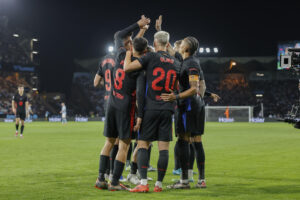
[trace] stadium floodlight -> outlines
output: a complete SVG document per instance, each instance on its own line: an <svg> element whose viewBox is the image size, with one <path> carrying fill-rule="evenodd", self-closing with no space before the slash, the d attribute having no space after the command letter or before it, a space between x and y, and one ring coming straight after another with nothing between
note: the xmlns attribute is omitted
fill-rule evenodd
<svg viewBox="0 0 300 200"><path fill-rule="evenodd" d="M33 38L32 41L37 42L38 40L39 39Z"/></svg>
<svg viewBox="0 0 300 200"><path fill-rule="evenodd" d="M263 94L256 94L256 97L263 97Z"/></svg>
<svg viewBox="0 0 300 200"><path fill-rule="evenodd" d="M234 61L232 61L232 66L236 66L236 62Z"/></svg>
<svg viewBox="0 0 300 200"><path fill-rule="evenodd" d="M200 47L202 48L199 48L199 52L202 53L204 52L204 48Z"/></svg>
<svg viewBox="0 0 300 200"><path fill-rule="evenodd" d="M216 47L213 49L214 53L218 53L219 51L217 47Z"/></svg>
<svg viewBox="0 0 300 200"><path fill-rule="evenodd" d="M15 34L17 33L13 34L13 37L19 37L19 34Z"/></svg>
<svg viewBox="0 0 300 200"><path fill-rule="evenodd" d="M210 53L210 48L206 48L206 52L209 53Z"/></svg>
<svg viewBox="0 0 300 200"><path fill-rule="evenodd" d="M38 54L38 52L36 51L32 51L32 54Z"/></svg>
<svg viewBox="0 0 300 200"><path fill-rule="evenodd" d="M32 88L33 91L37 91L37 88Z"/></svg>
<svg viewBox="0 0 300 200"><path fill-rule="evenodd" d="M114 51L114 47L113 46L109 46L108 48L108 52L110 52L110 53Z"/></svg>

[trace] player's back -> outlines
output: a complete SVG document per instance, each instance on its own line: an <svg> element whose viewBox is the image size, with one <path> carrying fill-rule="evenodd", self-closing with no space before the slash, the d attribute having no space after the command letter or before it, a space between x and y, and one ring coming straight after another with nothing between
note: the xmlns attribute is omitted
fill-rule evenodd
<svg viewBox="0 0 300 200"><path fill-rule="evenodd" d="M113 79L111 96L110 101L110 102L114 107L118 109L126 112L130 110L130 105L135 101L136 93L136 80L139 73L140 72L125 73L123 67L126 54L126 49L122 48L117 51L116 58L115 57L116 64L113 70L113 74L112 75Z"/></svg>
<svg viewBox="0 0 300 200"><path fill-rule="evenodd" d="M170 90L174 90L175 83L177 79L177 72L179 64L175 58L171 56L166 52L162 51L156 52L151 52L145 55L145 57L140 59L142 64L146 70L146 103L145 110L169 110L174 111L174 106L175 102L167 102L163 101L160 97L162 93L170 93Z"/></svg>
<svg viewBox="0 0 300 200"><path fill-rule="evenodd" d="M113 68L114 68L116 64L115 59L115 55L111 54L108 54L103 58L99 64L99 68L97 74L104 78L105 88L105 94L104 99L107 100L108 100L111 90L113 81L112 76Z"/></svg>

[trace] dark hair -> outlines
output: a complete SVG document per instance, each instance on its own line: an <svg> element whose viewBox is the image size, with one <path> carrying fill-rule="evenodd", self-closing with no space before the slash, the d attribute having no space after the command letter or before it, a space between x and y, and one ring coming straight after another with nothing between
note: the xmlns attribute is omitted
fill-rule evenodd
<svg viewBox="0 0 300 200"><path fill-rule="evenodd" d="M197 50L198 50L199 44L198 40L194 37L190 36L189 36L184 39L188 44L189 48L188 49L188 53L189 51L190 55L194 55Z"/></svg>
<svg viewBox="0 0 300 200"><path fill-rule="evenodd" d="M18 87L18 88L23 87L24 89L24 85L23 84L19 84Z"/></svg>
<svg viewBox="0 0 300 200"><path fill-rule="evenodd" d="M146 50L148 46L148 42L146 38L142 37L138 37L140 38L134 38L133 42L133 46L134 50L138 52L138 53L142 53Z"/></svg>

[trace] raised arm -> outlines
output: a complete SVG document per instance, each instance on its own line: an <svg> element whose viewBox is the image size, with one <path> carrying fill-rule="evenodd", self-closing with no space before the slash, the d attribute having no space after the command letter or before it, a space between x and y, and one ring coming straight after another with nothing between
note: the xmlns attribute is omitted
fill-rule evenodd
<svg viewBox="0 0 300 200"><path fill-rule="evenodd" d="M146 31L148 30L149 26L150 25L147 25L141 28L140 29L140 30L136 36L136 38L143 37Z"/></svg>
<svg viewBox="0 0 300 200"><path fill-rule="evenodd" d="M131 33L139 28L141 28L150 23L150 19L145 17L146 16L142 15L140 20L133 24L120 31L117 32L115 36L116 44L116 48L118 49L123 46L123 39Z"/></svg>
<svg viewBox="0 0 300 200"><path fill-rule="evenodd" d="M126 73L129 72L136 71L142 68L142 66L138 59L132 62L131 59L132 55L131 51L127 51L126 54L126 56L124 62L124 70Z"/></svg>

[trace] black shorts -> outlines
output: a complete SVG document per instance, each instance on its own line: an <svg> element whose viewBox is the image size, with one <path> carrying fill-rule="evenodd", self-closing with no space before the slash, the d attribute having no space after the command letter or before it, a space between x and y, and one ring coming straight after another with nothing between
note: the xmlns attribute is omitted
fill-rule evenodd
<svg viewBox="0 0 300 200"><path fill-rule="evenodd" d="M26 113L24 112L17 111L16 116L16 118L20 118L21 120L25 120L26 116Z"/></svg>
<svg viewBox="0 0 300 200"><path fill-rule="evenodd" d="M146 110L142 121L141 130L139 134L138 140L149 141L149 142L156 141L163 141L167 142L172 141L172 118L173 112L168 110Z"/></svg>
<svg viewBox="0 0 300 200"><path fill-rule="evenodd" d="M119 110L112 106L113 105L108 104L105 117L104 134L105 137L114 138L118 138L122 140L125 139L131 139L132 137L133 128L134 122L134 110L128 113Z"/></svg>
<svg viewBox="0 0 300 200"><path fill-rule="evenodd" d="M191 133L191 136L202 135L204 134L205 114L205 106L201 106L200 108L193 111L183 111L179 109L177 113L176 119L176 134L189 133Z"/></svg>

